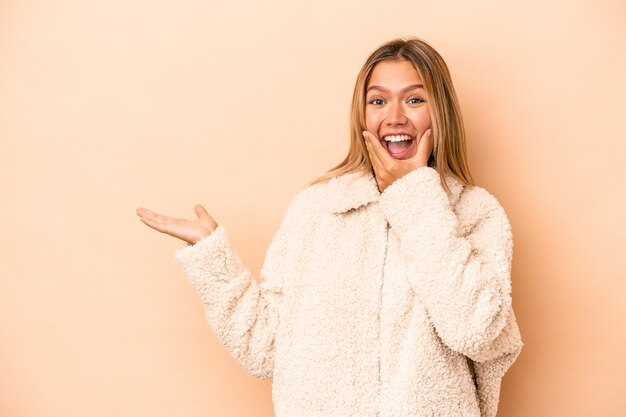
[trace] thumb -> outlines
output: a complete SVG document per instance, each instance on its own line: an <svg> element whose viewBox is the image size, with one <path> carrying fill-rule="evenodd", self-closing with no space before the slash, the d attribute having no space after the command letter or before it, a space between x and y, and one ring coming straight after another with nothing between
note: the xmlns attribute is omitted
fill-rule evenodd
<svg viewBox="0 0 626 417"><path fill-rule="evenodd" d="M197 204L194 209L196 214L199 218L200 222L203 226L208 227L209 230L214 231L218 226L217 222L210 216L206 210L201 204Z"/></svg>
<svg viewBox="0 0 626 417"><path fill-rule="evenodd" d="M196 214L200 220L213 220L206 210L201 204L197 204L194 209L194 210Z"/></svg>

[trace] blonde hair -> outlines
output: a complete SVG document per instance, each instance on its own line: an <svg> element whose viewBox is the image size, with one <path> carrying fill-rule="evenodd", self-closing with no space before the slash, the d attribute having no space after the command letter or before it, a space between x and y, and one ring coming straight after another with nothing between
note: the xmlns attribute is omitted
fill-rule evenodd
<svg viewBox="0 0 626 417"><path fill-rule="evenodd" d="M429 165L438 171L444 190L450 192L445 176L450 175L467 185L474 185L467 161L465 133L461 113L448 69L442 57L427 43L417 38L395 39L382 45L369 56L358 74L352 100L350 122L350 148L348 154L343 161L320 177L310 182L310 185L326 181L338 175L355 172L370 173L373 168L361 133L366 130L365 115L365 92L374 67L380 62L398 60L411 62L419 75L429 98L428 106L432 123L432 131L434 142L433 154L429 160Z"/></svg>

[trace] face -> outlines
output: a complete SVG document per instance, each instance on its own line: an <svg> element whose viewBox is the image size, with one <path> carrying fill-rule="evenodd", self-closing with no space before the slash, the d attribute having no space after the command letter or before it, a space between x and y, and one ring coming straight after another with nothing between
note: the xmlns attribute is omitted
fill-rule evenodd
<svg viewBox="0 0 626 417"><path fill-rule="evenodd" d="M416 154L419 140L425 131L432 126L428 105L428 99L420 78L412 63L408 61L383 61L375 65L366 88L365 122L367 130L376 135L392 157L399 159L407 159L412 157Z"/></svg>

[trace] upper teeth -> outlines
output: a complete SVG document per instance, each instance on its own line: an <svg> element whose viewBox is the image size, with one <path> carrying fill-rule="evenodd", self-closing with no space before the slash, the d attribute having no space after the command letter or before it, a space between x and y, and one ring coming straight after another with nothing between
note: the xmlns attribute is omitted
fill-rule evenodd
<svg viewBox="0 0 626 417"><path fill-rule="evenodd" d="M403 141L412 140L412 137L408 135L391 135L389 136L385 136L384 139L385 141L396 142Z"/></svg>

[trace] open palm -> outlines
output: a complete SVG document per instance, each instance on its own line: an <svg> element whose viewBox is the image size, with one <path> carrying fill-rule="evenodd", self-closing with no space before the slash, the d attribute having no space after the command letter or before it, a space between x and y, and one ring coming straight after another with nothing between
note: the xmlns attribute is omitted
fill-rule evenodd
<svg viewBox="0 0 626 417"><path fill-rule="evenodd" d="M198 219L194 220L181 219L157 214L143 207L138 208L136 212L142 222L148 226L160 232L165 233L182 240L192 245L210 235L218 226L214 219L208 213L202 205L197 204L194 209Z"/></svg>

